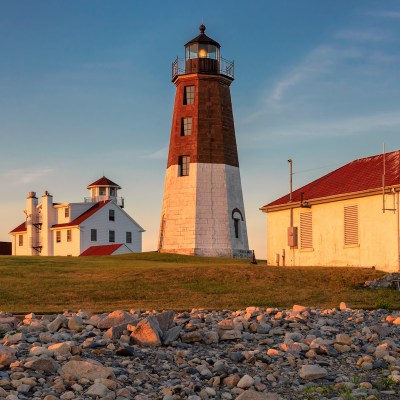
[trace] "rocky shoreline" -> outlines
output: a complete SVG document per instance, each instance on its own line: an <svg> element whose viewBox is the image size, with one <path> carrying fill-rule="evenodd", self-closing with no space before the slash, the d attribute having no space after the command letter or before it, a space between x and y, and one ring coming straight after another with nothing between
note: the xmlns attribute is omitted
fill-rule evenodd
<svg viewBox="0 0 400 400"><path fill-rule="evenodd" d="M351 310L343 302L338 309L310 308L296 305L290 310L250 307L243 310L206 311L201 309L183 313L150 311L143 313L136 310L96 314L83 310L56 315L36 316L32 313L25 316L22 321L9 313L0 312L0 378L0 400L44 399L48 400L97 399L112 400L237 399L241 400L312 399L400 399L400 313L383 310Z"/></svg>

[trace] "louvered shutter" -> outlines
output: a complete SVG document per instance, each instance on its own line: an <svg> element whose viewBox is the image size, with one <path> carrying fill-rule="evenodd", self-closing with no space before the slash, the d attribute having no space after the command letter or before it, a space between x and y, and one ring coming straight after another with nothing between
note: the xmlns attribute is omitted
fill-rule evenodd
<svg viewBox="0 0 400 400"><path fill-rule="evenodd" d="M312 241L312 212L302 212L304 213L300 213L300 244L302 249L311 249L313 248Z"/></svg>
<svg viewBox="0 0 400 400"><path fill-rule="evenodd" d="M344 206L344 245L359 245L358 228L358 205L352 205L350 206Z"/></svg>

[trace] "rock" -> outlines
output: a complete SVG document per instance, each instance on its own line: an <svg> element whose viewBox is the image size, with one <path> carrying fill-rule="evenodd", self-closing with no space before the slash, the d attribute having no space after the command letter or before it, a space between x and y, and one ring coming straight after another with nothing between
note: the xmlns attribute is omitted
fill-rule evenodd
<svg viewBox="0 0 400 400"><path fill-rule="evenodd" d="M10 331L17 328L19 322L17 318L15 317L0 317L0 330Z"/></svg>
<svg viewBox="0 0 400 400"><path fill-rule="evenodd" d="M93 381L98 378L103 378L105 379L110 377L114 379L114 374L111 368L102 366L100 363L94 360L88 359L84 361L72 360L68 362L63 366L61 370L64 377L69 378L80 380L79 379L85 378L91 381Z"/></svg>
<svg viewBox="0 0 400 400"><path fill-rule="evenodd" d="M233 375L230 375L225 378L224 378L222 382L224 386L235 387L236 387L238 383L240 380L240 376L236 374L231 374Z"/></svg>
<svg viewBox="0 0 400 400"><path fill-rule="evenodd" d="M85 394L88 396L95 398L105 398L105 397L114 399L115 397L115 393L107 388L108 387L101 383L95 383L89 387Z"/></svg>
<svg viewBox="0 0 400 400"><path fill-rule="evenodd" d="M8 347L0 345L0 366L7 366L14 362L16 359L16 353L15 349Z"/></svg>
<svg viewBox="0 0 400 400"><path fill-rule="evenodd" d="M221 330L218 332L219 336L219 340L223 341L228 340L233 340L240 339L242 335L241 336L241 332L235 329L231 330Z"/></svg>
<svg viewBox="0 0 400 400"><path fill-rule="evenodd" d="M54 353L55 356L64 356L70 354L71 350L71 345L66 342L60 342L62 343L57 343L52 345L48 347L48 350Z"/></svg>
<svg viewBox="0 0 400 400"><path fill-rule="evenodd" d="M341 302L339 306L339 308L341 311L345 311L350 310L346 303L345 302Z"/></svg>
<svg viewBox="0 0 400 400"><path fill-rule="evenodd" d="M161 346L161 340L160 336L162 333L159 327L158 321L154 316L149 316L139 322L132 332L131 335L133 342L136 344L144 346Z"/></svg>
<svg viewBox="0 0 400 400"><path fill-rule="evenodd" d="M177 326L173 327L164 332L162 337L162 341L164 345L170 345L170 344L178 339L181 332L182 328L181 326Z"/></svg>
<svg viewBox="0 0 400 400"><path fill-rule="evenodd" d="M135 355L135 353L134 348L130 346L126 346L126 347L121 348L116 351L116 355L121 356L127 357L131 357Z"/></svg>
<svg viewBox="0 0 400 400"><path fill-rule="evenodd" d="M299 313L306 311L307 311L308 308L304 306L298 305L293 305L292 311L293 310L295 312L301 312Z"/></svg>
<svg viewBox="0 0 400 400"><path fill-rule="evenodd" d="M209 331L205 332L202 338L202 343L207 344L205 345L216 344L219 342L219 336L218 332L214 331Z"/></svg>
<svg viewBox="0 0 400 400"><path fill-rule="evenodd" d="M119 339L122 335L125 330L127 330L127 325L129 324L120 324L122 325L117 325L109 328L103 335L103 338L106 339L114 340L115 339Z"/></svg>
<svg viewBox="0 0 400 400"><path fill-rule="evenodd" d="M159 329L161 330L163 334L174 326L174 319L175 313L172 311L167 311L154 315L157 320L159 325Z"/></svg>
<svg viewBox="0 0 400 400"><path fill-rule="evenodd" d="M269 393L263 392L262 393L251 390L246 390L237 397L236 400L279 400L281 399L279 395L273 393Z"/></svg>
<svg viewBox="0 0 400 400"><path fill-rule="evenodd" d="M25 362L24 367L30 369L37 371L42 371L46 373L50 373L55 372L57 371L59 366L57 362L51 358L47 357L41 357L43 358L38 358Z"/></svg>
<svg viewBox="0 0 400 400"><path fill-rule="evenodd" d="M26 337L24 333L20 332L18 333L7 335L3 338L3 341L6 346L8 346L19 343L19 342L27 340L26 339Z"/></svg>
<svg viewBox="0 0 400 400"><path fill-rule="evenodd" d="M55 319L55 320L51 322L47 325L47 329L52 332L55 332L59 330L63 324L67 322L67 318L63 315L58 315Z"/></svg>
<svg viewBox="0 0 400 400"><path fill-rule="evenodd" d="M325 377L328 373L326 369L321 367L317 365L303 365L299 372L299 374L302 379L309 380L314 380L319 379Z"/></svg>
<svg viewBox="0 0 400 400"><path fill-rule="evenodd" d="M201 332L197 331L193 331L195 332L187 332L181 333L181 338L182 342L187 343L191 343L200 342L202 338Z"/></svg>
<svg viewBox="0 0 400 400"><path fill-rule="evenodd" d="M116 310L103 318L97 323L97 327L101 329L108 329L112 327L133 322L135 319L132 315L125 311L120 310Z"/></svg>
<svg viewBox="0 0 400 400"><path fill-rule="evenodd" d="M340 334L336 335L336 343L340 344L345 345L351 346L352 342L352 341L351 337L347 334Z"/></svg>
<svg viewBox="0 0 400 400"><path fill-rule="evenodd" d="M244 375L237 384L236 386L242 389L247 389L251 387L254 383L254 379L250 376L248 375Z"/></svg>
<svg viewBox="0 0 400 400"><path fill-rule="evenodd" d="M74 315L76 316L72 316L68 321L68 329L75 331L77 331L82 330L84 325L83 320L81 317Z"/></svg>

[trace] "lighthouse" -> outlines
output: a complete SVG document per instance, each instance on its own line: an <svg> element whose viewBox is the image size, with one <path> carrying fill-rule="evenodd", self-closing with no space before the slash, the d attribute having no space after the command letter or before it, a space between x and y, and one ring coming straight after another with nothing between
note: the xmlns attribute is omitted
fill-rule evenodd
<svg viewBox="0 0 400 400"><path fill-rule="evenodd" d="M220 53L220 44L205 34L206 26L200 25L200 35L186 43L184 60L177 58L172 65L172 82L176 85L176 90L162 208L158 248L159 252L218 257L237 257L246 258L250 256L242 191L230 91L230 86L234 79L234 63L223 59Z"/></svg>

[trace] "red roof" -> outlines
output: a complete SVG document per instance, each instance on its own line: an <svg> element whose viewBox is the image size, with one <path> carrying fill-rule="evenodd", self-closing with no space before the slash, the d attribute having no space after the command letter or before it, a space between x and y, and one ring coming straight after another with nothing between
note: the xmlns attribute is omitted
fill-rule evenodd
<svg viewBox="0 0 400 400"><path fill-rule="evenodd" d="M111 255L122 246L124 245L122 244L112 244L110 245L106 245L92 246L90 247L80 254L80 256L102 256Z"/></svg>
<svg viewBox="0 0 400 400"><path fill-rule="evenodd" d="M99 179L87 186L88 189L92 187L99 186L112 186L121 189L121 187L117 184L110 180L104 176L103 177Z"/></svg>
<svg viewBox="0 0 400 400"><path fill-rule="evenodd" d="M383 154L373 156L359 159L353 161L330 173L296 190L292 194L292 201L297 202L301 201L301 193L303 193L303 200L309 200L337 195L358 192L373 189L377 189L382 187L383 164ZM391 186L400 184L400 150L385 154L386 176L385 182L386 186ZM289 194L288 194L262 207L268 207L282 205L289 203Z"/></svg>
<svg viewBox="0 0 400 400"><path fill-rule="evenodd" d="M108 203L111 201L110 200L108 200L104 201L98 202L82 214L69 223L65 223L57 224L53 225L52 228L58 228L72 226L76 226L80 224L98 211L102 208Z"/></svg>
<svg viewBox="0 0 400 400"><path fill-rule="evenodd" d="M23 223L22 223L11 231L10 234L12 233L25 232L27 231L26 224L24 221Z"/></svg>

